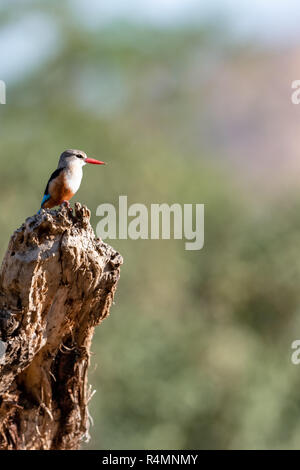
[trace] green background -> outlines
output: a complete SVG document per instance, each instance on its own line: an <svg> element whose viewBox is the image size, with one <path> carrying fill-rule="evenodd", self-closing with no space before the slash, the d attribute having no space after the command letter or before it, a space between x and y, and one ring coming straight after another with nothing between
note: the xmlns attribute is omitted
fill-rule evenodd
<svg viewBox="0 0 300 470"><path fill-rule="evenodd" d="M256 148L258 139L249 141L238 126L232 136L233 142L242 137L241 160L237 163L223 146L215 123L208 91L215 86L216 96L223 96L223 75L211 85L209 72L215 78L212 63L223 63L225 70L240 68L251 75L274 50L263 52L259 46L233 41L228 30L219 24L167 28L136 25L123 22L109 24L100 28L89 28L83 24L68 3L35 1L17 9L13 2L2 7L0 27L5 28L28 15L37 13L51 22L56 40L47 59L7 84L7 104L0 106L1 157L0 162L0 248L2 257L13 231L38 210L48 177L56 167L60 153L67 148L82 148L89 156L109 162L106 167L85 167L82 185L75 199L91 208L93 228L97 226L96 207L103 203L118 204L119 195L128 195L128 205L138 202L150 207L151 203L205 203L205 245L202 251L184 251L184 241L117 240L109 242L125 257L112 315L96 331L89 379L96 391L89 409L94 421L90 441L82 449L135 449L298 448L300 438L300 369L291 363L291 343L300 337L300 237L299 196L296 188L286 183L284 191L272 190L272 161L258 186L242 157L243 149ZM253 84L252 108L262 113L255 92L264 82ZM232 109L218 109L214 100L214 112L227 114L225 122L230 123ZM253 164L261 171L260 160ZM290 91L287 81L287 104ZM270 138L277 139L275 131Z"/></svg>

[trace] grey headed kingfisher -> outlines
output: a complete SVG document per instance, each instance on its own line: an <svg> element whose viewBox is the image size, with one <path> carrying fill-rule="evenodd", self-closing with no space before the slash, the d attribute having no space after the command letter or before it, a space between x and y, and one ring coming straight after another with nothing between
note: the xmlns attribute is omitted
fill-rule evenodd
<svg viewBox="0 0 300 470"><path fill-rule="evenodd" d="M69 201L75 194L78 190L82 181L83 173L82 169L84 165L89 164L103 165L106 163L87 157L86 153L80 150L72 149L64 151L61 155L59 160L58 167L52 174L47 184L43 199L41 205L41 209L46 209L65 204L69 207Z"/></svg>

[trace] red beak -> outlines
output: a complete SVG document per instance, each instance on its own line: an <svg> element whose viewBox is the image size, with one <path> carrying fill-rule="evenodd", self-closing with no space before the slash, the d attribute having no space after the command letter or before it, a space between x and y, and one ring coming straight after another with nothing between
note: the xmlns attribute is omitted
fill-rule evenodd
<svg viewBox="0 0 300 470"><path fill-rule="evenodd" d="M95 160L97 159L86 158L85 161L87 163L92 164L105 165L106 163L101 161Z"/></svg>

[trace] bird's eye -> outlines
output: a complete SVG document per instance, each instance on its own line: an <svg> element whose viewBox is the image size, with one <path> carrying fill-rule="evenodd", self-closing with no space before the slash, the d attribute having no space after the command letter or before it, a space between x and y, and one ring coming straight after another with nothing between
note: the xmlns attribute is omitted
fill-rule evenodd
<svg viewBox="0 0 300 470"><path fill-rule="evenodd" d="M81 155L77 155L77 158L83 159L84 157Z"/></svg>

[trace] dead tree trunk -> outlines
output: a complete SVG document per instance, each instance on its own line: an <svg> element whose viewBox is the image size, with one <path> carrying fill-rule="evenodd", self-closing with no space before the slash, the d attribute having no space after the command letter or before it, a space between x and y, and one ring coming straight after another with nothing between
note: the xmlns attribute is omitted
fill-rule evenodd
<svg viewBox="0 0 300 470"><path fill-rule="evenodd" d="M45 211L26 220L25 224L13 234L0 271L0 449L25 450L78 449L81 441L89 436L89 420L88 405L91 395L87 380L91 342L95 327L108 316L120 274L121 256L108 245L95 238L90 222L90 211L77 203L74 215L65 208L55 211Z"/></svg>

